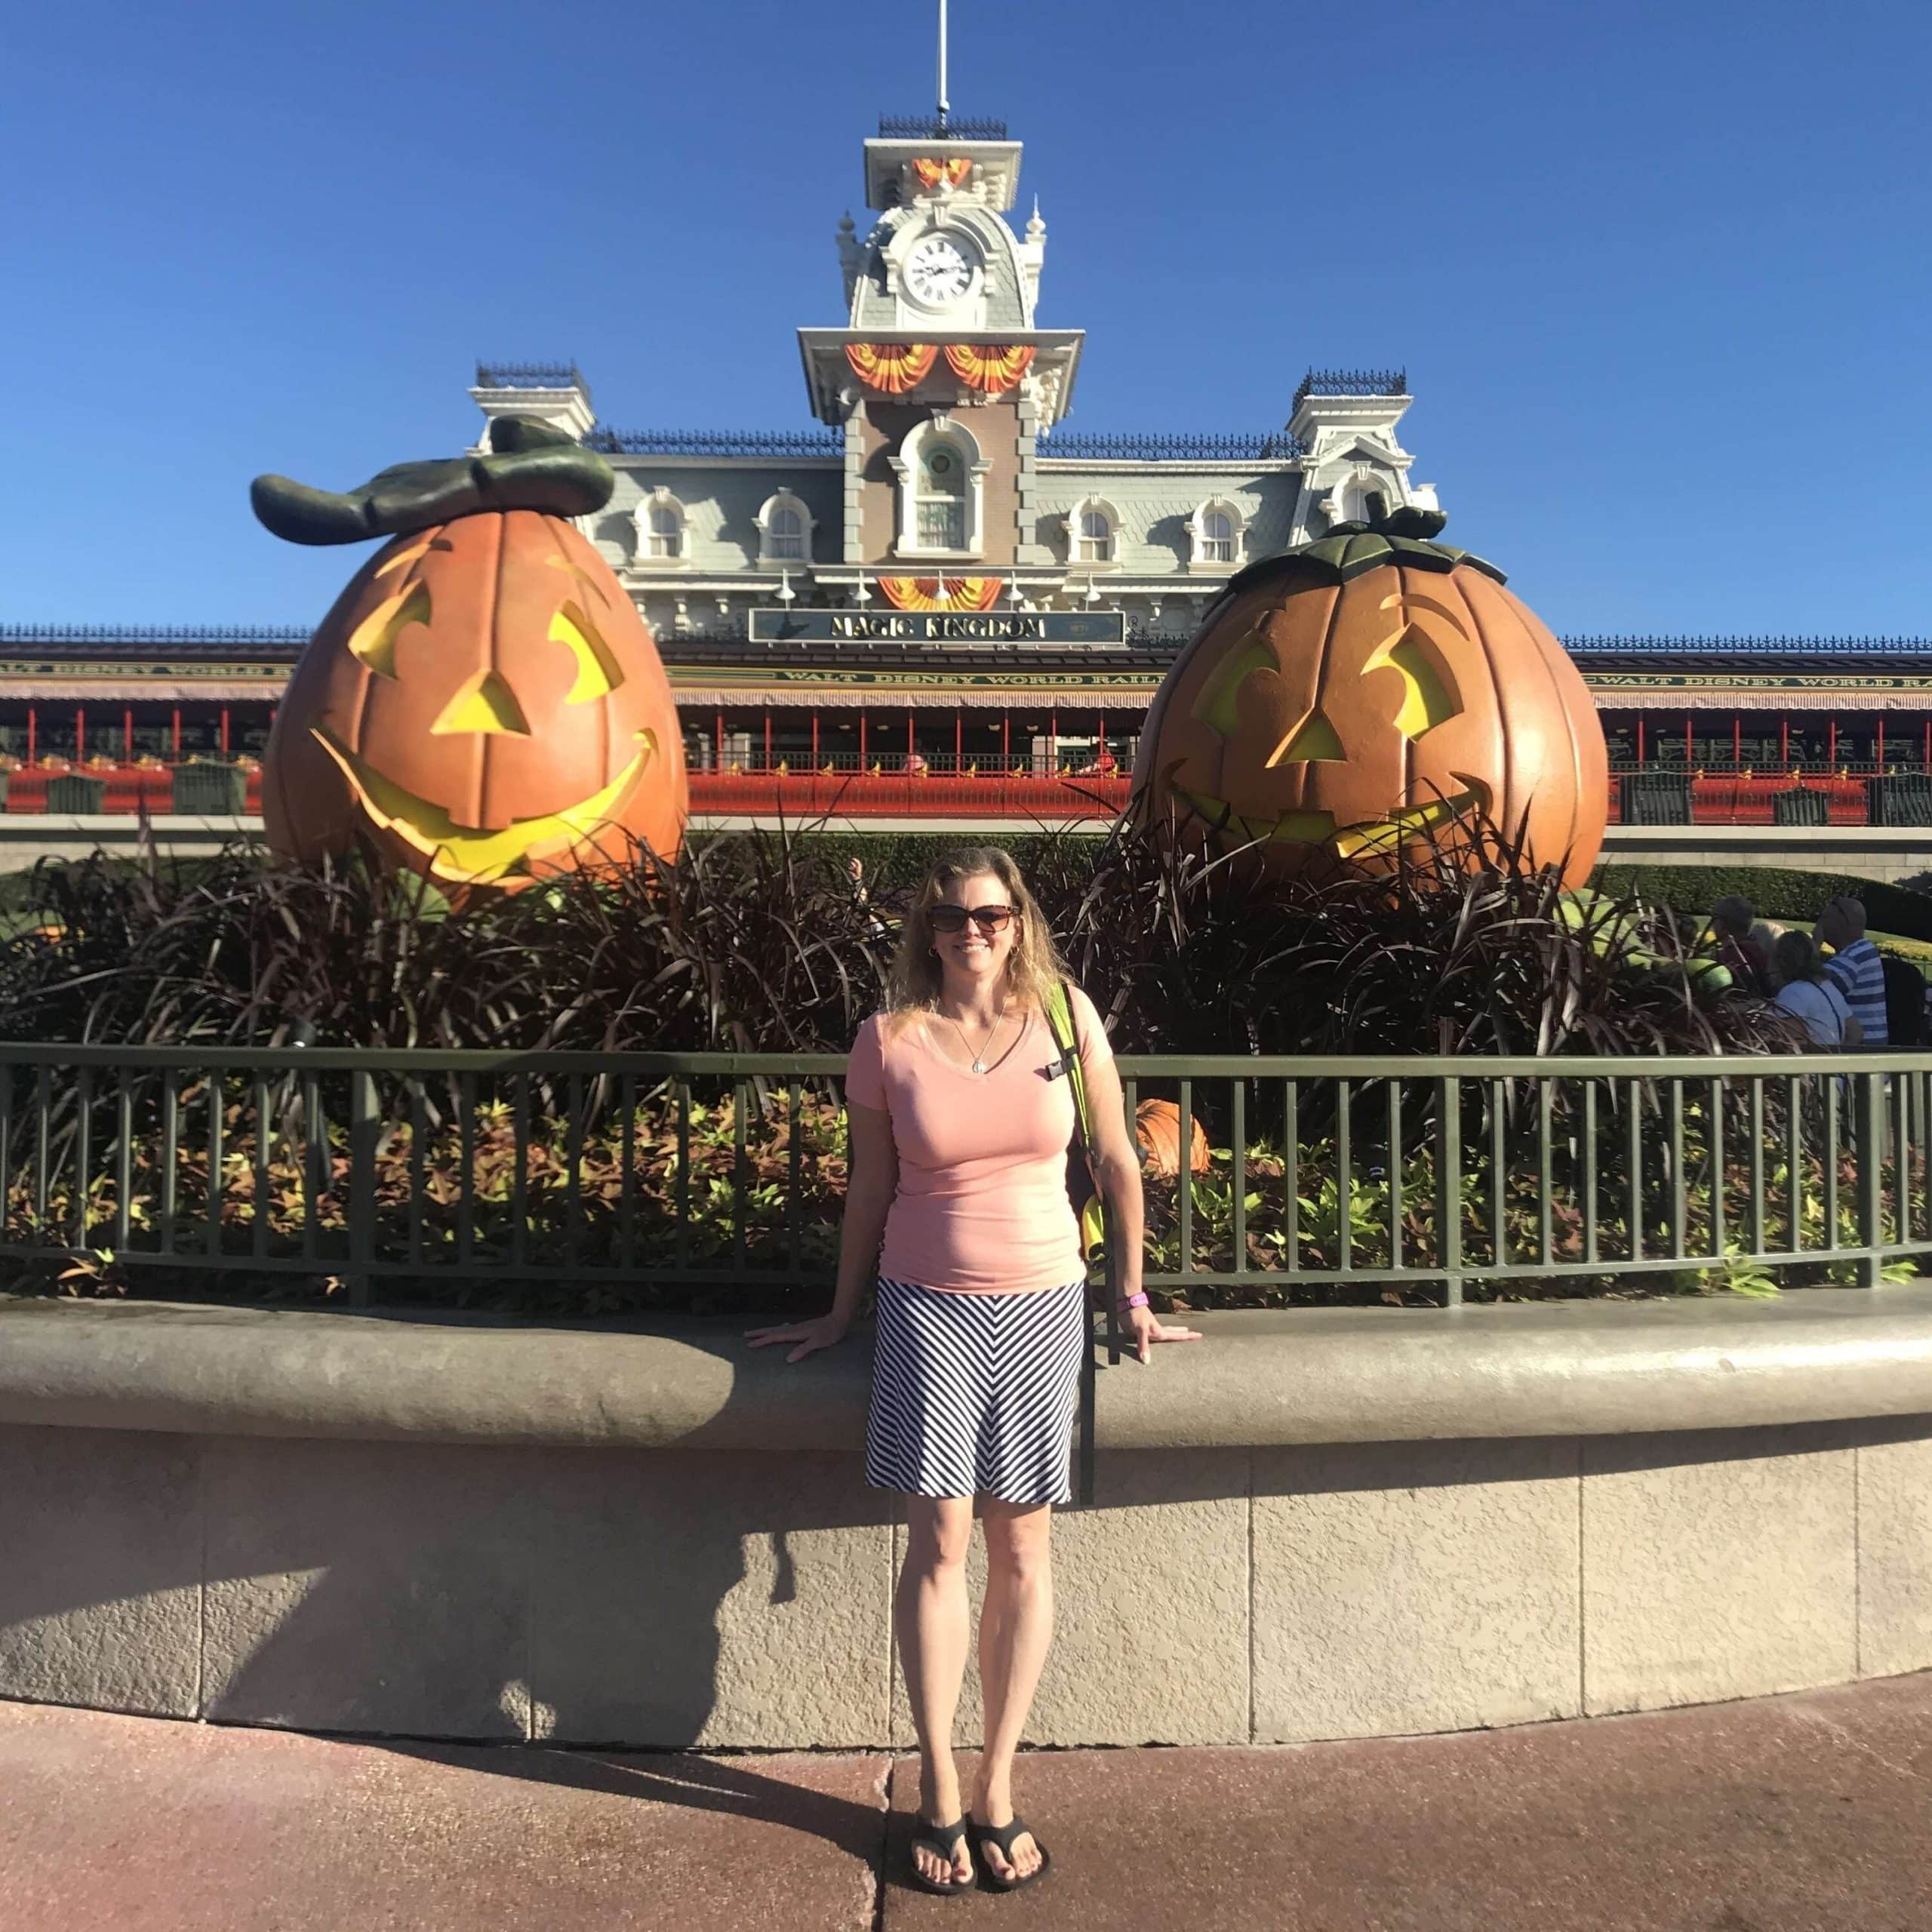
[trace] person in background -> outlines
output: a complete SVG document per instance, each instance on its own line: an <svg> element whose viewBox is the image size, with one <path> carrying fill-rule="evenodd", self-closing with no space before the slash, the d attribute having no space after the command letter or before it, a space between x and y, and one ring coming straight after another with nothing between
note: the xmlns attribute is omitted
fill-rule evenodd
<svg viewBox="0 0 1932 1932"><path fill-rule="evenodd" d="M1881 1048L1889 1044L1884 970L1876 946L1866 936L1866 912L1861 901L1847 895L1838 895L1829 900L1817 921L1814 937L1819 945L1830 949L1832 955L1824 969L1844 998L1860 1025L1864 1048Z"/></svg>
<svg viewBox="0 0 1932 1932"><path fill-rule="evenodd" d="M1853 1049L1862 1043L1860 1024L1845 997L1820 964L1816 946L1810 935L1793 929L1778 935L1774 946L1773 967L1780 983L1774 1004L1802 1020L1813 1045L1829 1049Z"/></svg>
<svg viewBox="0 0 1932 1932"><path fill-rule="evenodd" d="M1895 1048L1923 1048L1927 1043L1927 983L1924 974L1910 961L1889 952L1881 955L1889 1045Z"/></svg>
<svg viewBox="0 0 1932 1932"><path fill-rule="evenodd" d="M1771 962L1767 950L1755 936L1753 928L1755 909L1749 899L1734 893L1720 898L1712 907L1712 921L1719 960L1730 972L1742 990L1764 996L1771 991Z"/></svg>
<svg viewBox="0 0 1932 1932"><path fill-rule="evenodd" d="M847 861L846 873L850 884L851 903L866 913L868 937L877 940L886 937L888 929L871 901L869 891L865 881L863 863L855 856Z"/></svg>

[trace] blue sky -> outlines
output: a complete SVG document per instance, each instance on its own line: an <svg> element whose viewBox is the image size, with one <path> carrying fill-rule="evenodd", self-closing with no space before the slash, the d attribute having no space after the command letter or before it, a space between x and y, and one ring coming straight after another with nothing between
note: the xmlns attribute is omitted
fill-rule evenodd
<svg viewBox="0 0 1932 1932"><path fill-rule="evenodd" d="M1404 365L1417 399L1402 432L1451 515L1447 537L1493 558L1558 629L1931 632L1932 144L1925 136L1932 12L1918 0L1874 4L1386 0L1375 9L1169 0L953 0L952 106L1008 120L1050 227L1041 322L1089 331L1074 420L1086 429L1259 429L1280 424L1306 365ZM248 516L246 482L262 469L344 488L391 461L457 451L475 428L465 390L475 359L577 358L616 426L776 429L807 421L793 328L840 320L834 224L862 201L860 144L882 112L924 112L932 97L932 0L648 5L201 0L192 8L75 1L11 14L0 48L0 347L12 380L0 485L0 620L314 622L352 564L273 541Z"/></svg>

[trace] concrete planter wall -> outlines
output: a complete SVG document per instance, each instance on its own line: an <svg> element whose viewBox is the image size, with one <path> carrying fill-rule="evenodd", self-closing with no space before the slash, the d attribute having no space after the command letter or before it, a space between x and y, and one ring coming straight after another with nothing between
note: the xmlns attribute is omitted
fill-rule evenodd
<svg viewBox="0 0 1932 1932"><path fill-rule="evenodd" d="M860 1467L868 1337L793 1369L717 1324L544 1331L478 1321L0 1300L0 1696L324 1730L669 1746L875 1746L911 1741L893 1655L889 1602L902 1532ZM1030 1732L1042 1744L1291 1741L1463 1728L1750 1695L1932 1667L1932 1289L1795 1293L1770 1304L1704 1302L1205 1316L1208 1343L1102 1371L1097 1503L1055 1525L1060 1630ZM970 1680L960 1740L977 1728Z"/></svg>

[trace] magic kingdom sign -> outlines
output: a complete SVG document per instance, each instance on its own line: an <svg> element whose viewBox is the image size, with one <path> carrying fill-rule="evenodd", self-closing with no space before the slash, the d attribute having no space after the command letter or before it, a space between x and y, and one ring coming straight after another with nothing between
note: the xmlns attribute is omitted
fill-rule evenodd
<svg viewBox="0 0 1932 1932"><path fill-rule="evenodd" d="M754 642L1012 643L1050 645L1119 645L1125 643L1124 614L1118 611L1071 612L1004 610L981 612L755 608L749 614L749 638Z"/></svg>

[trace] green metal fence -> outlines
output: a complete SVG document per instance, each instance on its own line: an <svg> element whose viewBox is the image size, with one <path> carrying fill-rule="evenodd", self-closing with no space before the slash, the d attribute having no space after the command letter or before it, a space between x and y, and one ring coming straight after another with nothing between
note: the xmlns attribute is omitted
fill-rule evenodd
<svg viewBox="0 0 1932 1932"><path fill-rule="evenodd" d="M57 1274L108 1272L168 1291L304 1292L320 1281L347 1304L486 1298L506 1286L583 1311L667 1305L812 1306L832 1278L843 1188L842 1057L137 1049L0 1043L0 1257ZM1148 1177L1147 1283L1196 1301L1462 1298L1531 1281L1586 1291L1623 1276L1704 1271L1712 1283L1766 1286L1765 1269L1801 1267L1809 1278L1875 1283L1932 1250L1926 1177L1932 1054L1719 1060L1122 1058L1128 1115L1157 1097L1203 1128L1201 1171Z"/></svg>

